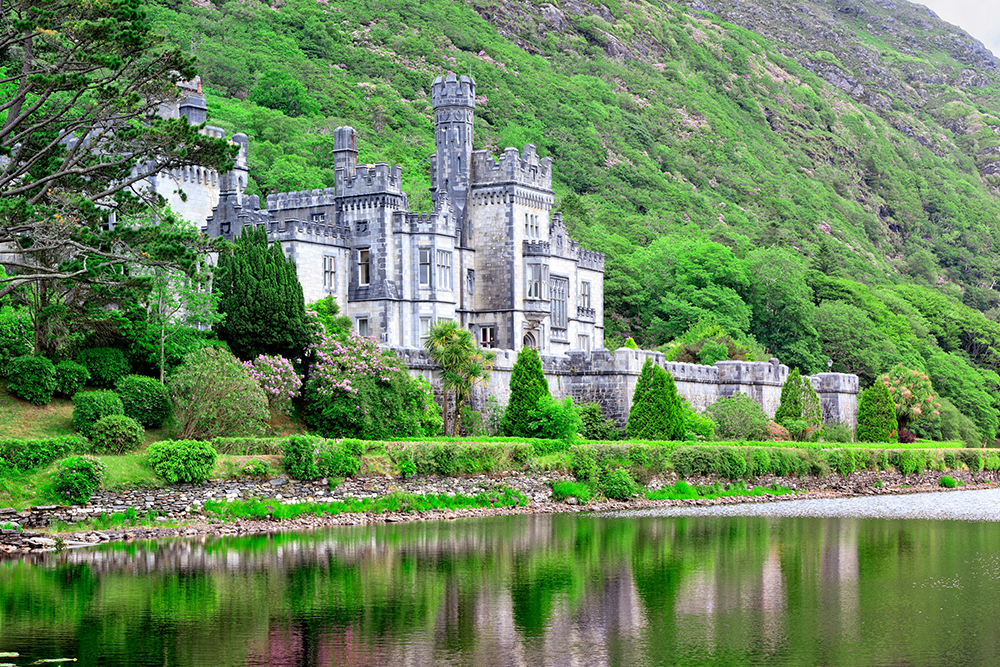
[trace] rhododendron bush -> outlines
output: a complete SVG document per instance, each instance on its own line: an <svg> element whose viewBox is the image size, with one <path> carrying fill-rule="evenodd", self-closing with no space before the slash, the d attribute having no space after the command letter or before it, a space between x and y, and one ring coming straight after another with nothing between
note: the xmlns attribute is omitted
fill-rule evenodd
<svg viewBox="0 0 1000 667"><path fill-rule="evenodd" d="M404 364L390 352L380 351L374 339L351 333L344 343L326 335L314 350L315 361L305 388L305 420L309 428L326 437L348 437L373 440L437 434L441 426L440 408L435 404L429 383L422 378L410 378Z"/></svg>
<svg viewBox="0 0 1000 667"><path fill-rule="evenodd" d="M880 377L879 381L887 388L896 406L896 414L900 433L904 430L909 423L924 417L938 416L941 404L937 402L929 377L926 373L918 370L905 368L902 364L897 364L890 372Z"/></svg>
<svg viewBox="0 0 1000 667"><path fill-rule="evenodd" d="M269 408L272 416L282 413L290 412L292 402L299 392L302 385L302 379L295 370L291 361L278 355L271 356L262 354L252 361L243 362L252 378L257 381L267 395Z"/></svg>

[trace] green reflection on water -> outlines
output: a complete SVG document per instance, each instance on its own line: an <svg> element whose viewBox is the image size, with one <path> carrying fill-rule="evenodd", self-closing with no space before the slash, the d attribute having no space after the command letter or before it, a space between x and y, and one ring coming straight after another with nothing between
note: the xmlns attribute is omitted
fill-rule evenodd
<svg viewBox="0 0 1000 667"><path fill-rule="evenodd" d="M20 651L20 665L40 658L75 657L91 665L498 665L521 664L698 665L997 665L992 625L1000 610L1000 526L980 523L797 518L640 517L632 518L550 515L329 530L325 532L105 546L0 564L0 651Z"/></svg>

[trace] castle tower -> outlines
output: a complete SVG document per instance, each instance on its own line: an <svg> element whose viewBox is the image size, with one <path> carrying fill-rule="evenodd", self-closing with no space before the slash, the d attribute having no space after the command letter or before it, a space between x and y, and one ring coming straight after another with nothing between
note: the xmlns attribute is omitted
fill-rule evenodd
<svg viewBox="0 0 1000 667"><path fill-rule="evenodd" d="M356 173L357 159L357 137L355 128L347 126L335 128L334 137L334 166L335 170L345 170L347 179L353 179Z"/></svg>
<svg viewBox="0 0 1000 667"><path fill-rule="evenodd" d="M234 161L233 168L220 176L220 195L234 195L238 202L243 194L248 183L249 174L248 157L249 140L247 135L243 133L233 135L232 142L239 145L240 149Z"/></svg>
<svg viewBox="0 0 1000 667"><path fill-rule="evenodd" d="M455 209L456 219L460 229L461 245L466 246L466 205L471 177L471 165L473 145L473 120L475 105L475 83L472 77L450 74L446 77L439 77L434 80L431 87L432 107L434 112L436 153L431 159L431 189L434 202L440 192L447 192Z"/></svg>

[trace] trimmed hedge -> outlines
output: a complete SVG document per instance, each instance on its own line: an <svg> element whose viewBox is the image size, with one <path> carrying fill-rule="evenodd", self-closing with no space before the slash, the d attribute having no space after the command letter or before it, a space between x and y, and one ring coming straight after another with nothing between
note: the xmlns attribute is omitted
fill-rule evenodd
<svg viewBox="0 0 1000 667"><path fill-rule="evenodd" d="M86 436L91 437L93 426L104 417L114 415L124 415L124 407L120 398L115 392L107 390L98 390L94 391L81 391L76 393L73 398L74 408L72 418L72 424L74 429Z"/></svg>
<svg viewBox="0 0 1000 667"><path fill-rule="evenodd" d="M129 417L146 427L157 428L171 415L171 404L168 390L164 385L154 378L138 375L126 375L116 382L115 388L123 404L125 416Z"/></svg>
<svg viewBox="0 0 1000 667"><path fill-rule="evenodd" d="M10 361L7 382L7 388L10 393L26 400L35 405L47 405L51 400L56 388L55 370L50 360L40 356L21 356Z"/></svg>
<svg viewBox="0 0 1000 667"><path fill-rule="evenodd" d="M96 453L109 454L123 454L140 448L144 443L145 432L139 422L127 416L119 415L110 415L100 419L91 429L91 451Z"/></svg>
<svg viewBox="0 0 1000 667"><path fill-rule="evenodd" d="M219 454L247 456L260 455L281 455L289 437L272 438L256 437L216 437L209 441Z"/></svg>
<svg viewBox="0 0 1000 667"><path fill-rule="evenodd" d="M0 458L8 467L20 472L30 472L43 467L56 460L67 456L72 453L85 451L87 447L87 440L79 436L64 436L53 438L32 440L12 439L0 440Z"/></svg>
<svg viewBox="0 0 1000 667"><path fill-rule="evenodd" d="M86 383L89 379L90 375L88 370L82 365L70 360L64 360L55 366L55 393L72 398Z"/></svg>
<svg viewBox="0 0 1000 667"><path fill-rule="evenodd" d="M86 455L67 458L60 462L53 479L53 493L58 501L71 504L80 505L87 504L93 493L99 488L105 472L105 466L97 459Z"/></svg>
<svg viewBox="0 0 1000 667"><path fill-rule="evenodd" d="M407 476L414 474L433 474L447 476L470 474L487 474L501 471L522 470L533 452L532 445L522 442L456 442L454 443L386 443L386 451L393 463Z"/></svg>
<svg viewBox="0 0 1000 667"><path fill-rule="evenodd" d="M212 446L206 442L187 440L177 441L163 441L152 444L147 450L151 466L156 474L171 484L184 482L197 483L209 478L218 455Z"/></svg>
<svg viewBox="0 0 1000 667"><path fill-rule="evenodd" d="M119 380L130 372L130 366L122 350L115 348L102 347L104 348L91 348L83 350L77 355L77 362L86 367L90 374L90 381L93 386L105 389L112 389Z"/></svg>

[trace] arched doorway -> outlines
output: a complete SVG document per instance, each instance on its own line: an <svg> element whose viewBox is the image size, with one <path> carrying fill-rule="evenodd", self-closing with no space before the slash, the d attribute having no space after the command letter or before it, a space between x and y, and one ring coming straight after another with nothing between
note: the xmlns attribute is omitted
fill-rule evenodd
<svg viewBox="0 0 1000 667"><path fill-rule="evenodd" d="M535 339L533 334L529 332L524 335L523 340L523 347L530 347L534 348L537 347Z"/></svg>

